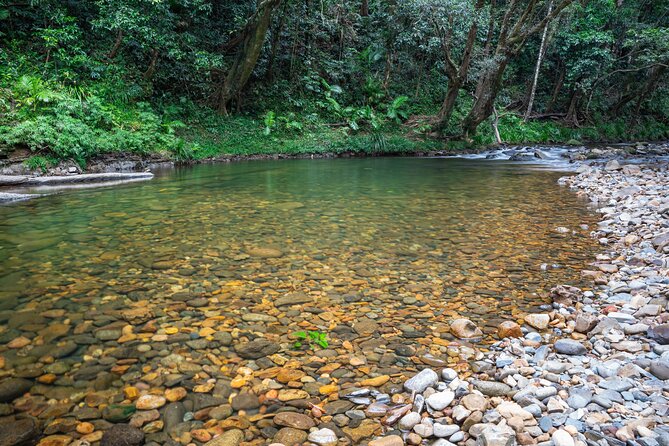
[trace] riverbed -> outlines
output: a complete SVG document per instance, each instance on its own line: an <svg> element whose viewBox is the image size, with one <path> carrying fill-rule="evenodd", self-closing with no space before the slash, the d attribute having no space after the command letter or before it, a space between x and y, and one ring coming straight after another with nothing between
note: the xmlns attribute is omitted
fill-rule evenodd
<svg viewBox="0 0 669 446"><path fill-rule="evenodd" d="M398 376L420 365L447 365L464 372L477 351L498 339L497 328L503 320L522 322L524 316L550 305L549 291L556 283L585 286L581 274L598 250L590 232L598 220L586 201L556 182L563 173L500 161L427 158L377 158L267 161L204 165L158 172L152 181L96 189L68 190L58 194L0 207L0 351L2 376L22 379L31 395L18 402L47 424L59 419L52 431L93 442L114 423L131 419L158 445L170 439L203 443L218 431L233 427L246 429L248 440L266 438L263 412L323 405L327 417L354 407L336 398L339 389L374 376ZM480 336L464 341L454 338L448 324L456 318L468 318L483 330ZM327 335L327 345L295 346L295 332L309 330ZM69 428L83 421L94 424L90 433L79 433Z"/></svg>

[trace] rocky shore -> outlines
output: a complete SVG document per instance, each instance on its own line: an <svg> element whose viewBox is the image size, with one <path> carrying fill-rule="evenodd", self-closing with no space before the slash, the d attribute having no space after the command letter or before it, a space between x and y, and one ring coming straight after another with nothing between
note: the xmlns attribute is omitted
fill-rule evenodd
<svg viewBox="0 0 669 446"><path fill-rule="evenodd" d="M648 165L622 165L617 160L600 167L582 167L578 175L561 179L561 183L588 197L602 215L602 220L593 234L604 248L591 270L582 273L593 281L593 289L584 291L573 287L559 286L552 291L553 304L551 312L526 315L522 327L510 321L499 327L501 340L471 363L471 373L460 374L452 369L426 368L404 383L404 394L391 396L399 406L388 410L381 420L390 435L370 442L373 446L429 443L441 446L456 444L491 446L527 445L590 446L666 446L669 442L669 316L667 309L669 293L669 165L656 161ZM462 337L476 336L476 327L467 321L454 321L450 327ZM389 398L380 394L365 412L382 412Z"/></svg>
<svg viewBox="0 0 669 446"><path fill-rule="evenodd" d="M591 270L582 272L591 287L581 289L557 284L551 294L552 302L539 313L524 314L501 323L493 345L479 343L486 329L463 317L442 316L451 341L402 325L403 341L393 344L394 355L380 347L393 333L371 318L357 318L347 330L334 323L333 314L315 309L314 297L298 292L272 296L270 303L256 295L254 311L220 306L239 291L239 281L231 280L211 298L176 291L164 309L154 309L142 300L142 286L128 284L124 291L132 305L105 296L90 316L74 318L59 304L14 314L12 301L0 301L0 321L7 321L0 335L0 446L30 445L51 446L119 446L158 445L231 446L311 444L321 446L367 445L371 446L434 445L669 446L669 316L667 312L669 252L669 165L659 162L638 166L612 161L603 166L583 166L579 174L560 181L595 204L603 217L597 228L589 228L603 248ZM309 317L330 325L338 346L300 351L285 349L275 323L309 313L294 329L310 329ZM221 312L238 312L244 323L266 329L264 335L250 336L233 327ZM356 311L373 315L358 295L341 298ZM255 248L246 254L271 260L283 254L271 248ZM93 299L92 292L75 296L81 303ZM169 262L157 261L152 268L170 268ZM430 289L416 286L414 291L430 296ZM421 304L407 295L404 304ZM38 336L24 336L33 326ZM569 229L555 228L556 233L567 234ZM444 353L439 358L425 351ZM417 309L410 317L423 317Z"/></svg>

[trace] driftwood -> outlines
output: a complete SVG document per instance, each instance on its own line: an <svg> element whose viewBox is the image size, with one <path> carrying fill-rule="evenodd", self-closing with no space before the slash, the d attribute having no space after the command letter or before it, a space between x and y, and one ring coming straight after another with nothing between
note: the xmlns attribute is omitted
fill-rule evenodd
<svg viewBox="0 0 669 446"><path fill-rule="evenodd" d="M41 176L41 177L22 175L0 175L0 186L46 185L69 184L96 182L121 181L126 180L151 179L154 175L149 172L142 172L140 173L107 173L85 174L61 176Z"/></svg>

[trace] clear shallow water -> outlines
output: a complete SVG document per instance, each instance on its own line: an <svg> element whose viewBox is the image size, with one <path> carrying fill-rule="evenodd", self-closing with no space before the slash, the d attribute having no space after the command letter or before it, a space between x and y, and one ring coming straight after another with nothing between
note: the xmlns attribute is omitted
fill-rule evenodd
<svg viewBox="0 0 669 446"><path fill-rule="evenodd" d="M310 273L323 276L315 290L323 289L323 280L338 285L343 293L400 292L402 281L440 283L444 289L433 288L437 298L476 296L491 289L514 288L520 308L542 301L530 298L531 293L545 291L559 280L574 281L590 257L593 243L579 225L593 220L583 203L555 183L559 173L530 171L516 165L497 162L444 159L384 159L304 160L207 165L162 173L154 181L100 189L75 191L0 208L0 292L3 299L20 298L18 308L37 299L66 299L73 294L98 292L115 296L127 284L143 281L148 297L177 286L184 288L202 287L202 281L230 278L252 280L288 281L307 292L314 290L304 281ZM248 251L268 247L282 251L282 257L265 259ZM369 287L370 278L385 277L396 284L392 286ZM577 231L577 236L557 234L558 225ZM346 286L345 280L365 279L367 286ZM545 273L539 268L542 263L562 265ZM463 282L456 288L452 279Z"/></svg>
<svg viewBox="0 0 669 446"><path fill-rule="evenodd" d="M145 381L153 388L181 383L189 390L211 378L234 379L242 365L265 368L282 363L274 358L252 359L239 353L238 346L254 338L264 338L273 344L267 351L294 358L308 371L314 356L291 350L290 334L299 329L317 329L329 333L330 349L316 354L340 365L337 378L355 380L360 372L345 359L356 355L365 359L373 372L407 364L428 353L449 363L467 358L450 350L449 322L458 316L474 319L491 341L501 320L517 319L548 301L548 289L560 283L578 284L580 272L593 258L594 242L580 225L596 222L584 203L555 183L560 174L501 162L450 159L378 158L374 159L300 160L207 165L164 172L151 181L98 189L82 189L0 207L0 355L5 363L2 375L36 378L49 374L33 392L58 399L68 396L74 388L104 388ZM171 361L175 355L187 358L190 369ZM565 227L575 233L559 234L556 227ZM211 366L213 358L231 366ZM170 384L161 377L169 372ZM560 266L544 270L543 264ZM304 302L290 307L290 300Z"/></svg>

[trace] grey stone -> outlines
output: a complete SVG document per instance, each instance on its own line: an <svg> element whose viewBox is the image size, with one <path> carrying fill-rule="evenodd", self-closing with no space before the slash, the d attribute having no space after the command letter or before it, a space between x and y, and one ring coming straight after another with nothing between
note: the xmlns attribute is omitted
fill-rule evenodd
<svg viewBox="0 0 669 446"><path fill-rule="evenodd" d="M593 396L592 392L589 388L582 386L578 387L572 387L569 391L569 396L567 402L570 407L574 409L578 409L586 407L591 401Z"/></svg>
<svg viewBox="0 0 669 446"><path fill-rule="evenodd" d="M472 383L482 393L487 396L504 396L510 393L512 389L506 384L500 382L492 381L487 381L477 380Z"/></svg>
<svg viewBox="0 0 669 446"><path fill-rule="evenodd" d="M0 445L7 446L35 444L36 442L36 438L41 434L39 423L35 418L30 417L16 420L9 417L4 419L0 418Z"/></svg>
<svg viewBox="0 0 669 446"><path fill-rule="evenodd" d="M257 339L250 342L239 344L234 347L239 356L245 359L257 359L277 353L280 349L279 345L264 339Z"/></svg>
<svg viewBox="0 0 669 446"><path fill-rule="evenodd" d="M454 424L448 425L437 423L433 424L433 435L439 438L443 438L450 437L460 430L459 426Z"/></svg>
<svg viewBox="0 0 669 446"><path fill-rule="evenodd" d="M29 391L33 384L31 381L25 379L17 378L10 378L0 382L0 403L5 403L10 402Z"/></svg>
<svg viewBox="0 0 669 446"><path fill-rule="evenodd" d="M568 339L561 339L554 343L555 350L559 353L569 355L583 355L587 353L587 349L579 342L574 340Z"/></svg>
<svg viewBox="0 0 669 446"><path fill-rule="evenodd" d="M669 359L660 359L653 361L651 361L650 365L649 370L654 376L661 380L669 380Z"/></svg>
<svg viewBox="0 0 669 446"><path fill-rule="evenodd" d="M100 441L100 446L138 446L144 443L144 437L145 435L143 431L139 429L126 424L116 424L106 431L104 433Z"/></svg>
<svg viewBox="0 0 669 446"><path fill-rule="evenodd" d="M407 391L412 392L420 393L424 392L427 388L436 385L439 379L437 373L430 369L425 369L415 375L404 383L404 387Z"/></svg>
<svg viewBox="0 0 669 446"><path fill-rule="evenodd" d="M482 429L482 430L476 439L476 446L516 446L516 439L515 432L507 426L489 425Z"/></svg>

